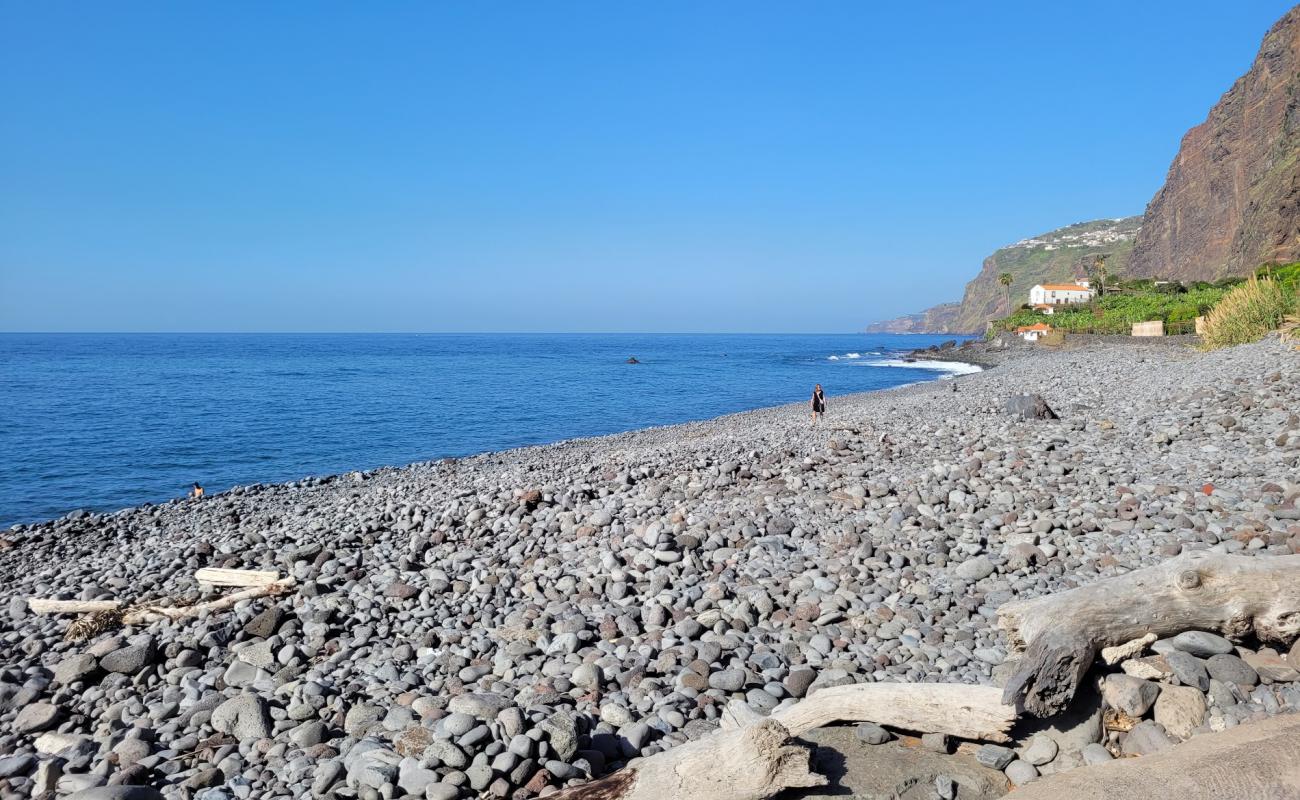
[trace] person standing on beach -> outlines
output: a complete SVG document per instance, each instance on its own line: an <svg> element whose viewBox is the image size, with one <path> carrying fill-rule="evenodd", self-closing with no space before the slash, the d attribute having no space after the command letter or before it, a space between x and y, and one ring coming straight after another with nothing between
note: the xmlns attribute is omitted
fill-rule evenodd
<svg viewBox="0 0 1300 800"><path fill-rule="evenodd" d="M825 410L825 399L821 384L816 384L814 388L811 400L812 416L812 424L814 425L818 422L819 416L824 414Z"/></svg>

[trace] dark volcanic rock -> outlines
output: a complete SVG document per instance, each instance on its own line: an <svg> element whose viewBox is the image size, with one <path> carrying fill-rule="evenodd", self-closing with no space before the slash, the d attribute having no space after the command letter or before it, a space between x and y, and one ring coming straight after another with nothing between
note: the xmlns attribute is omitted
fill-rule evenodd
<svg viewBox="0 0 1300 800"><path fill-rule="evenodd" d="M1132 276L1192 280L1248 274L1263 263L1300 260L1300 109L1295 102L1300 89L1300 7L1294 7L1267 33L1254 63L1209 112L1207 120L1186 133L1164 184L1147 207L1128 270Z"/></svg>

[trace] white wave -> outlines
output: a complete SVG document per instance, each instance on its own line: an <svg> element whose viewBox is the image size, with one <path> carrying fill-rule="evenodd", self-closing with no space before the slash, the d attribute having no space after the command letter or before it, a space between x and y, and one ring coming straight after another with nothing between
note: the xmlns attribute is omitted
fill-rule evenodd
<svg viewBox="0 0 1300 800"><path fill-rule="evenodd" d="M850 359L857 359L861 358L861 354L856 352L851 352L846 354L846 357Z"/></svg>
<svg viewBox="0 0 1300 800"><path fill-rule="evenodd" d="M982 368L976 365L962 362L926 360L922 359L910 361L898 358L875 359L865 363L868 366L911 368L942 372L946 373L945 377L949 377L980 372Z"/></svg>
<svg viewBox="0 0 1300 800"><path fill-rule="evenodd" d="M835 361L840 360L840 357L837 355L832 355L828 357L828 359L829 360Z"/></svg>

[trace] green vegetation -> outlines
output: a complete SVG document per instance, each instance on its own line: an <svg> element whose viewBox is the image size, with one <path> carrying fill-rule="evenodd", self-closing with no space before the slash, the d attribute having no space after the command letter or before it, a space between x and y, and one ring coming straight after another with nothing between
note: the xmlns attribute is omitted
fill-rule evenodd
<svg viewBox="0 0 1300 800"><path fill-rule="evenodd" d="M1257 277L1270 279L1278 283L1282 288L1294 291L1300 290L1300 261L1284 265L1266 265L1259 268L1256 272Z"/></svg>
<svg viewBox="0 0 1300 800"><path fill-rule="evenodd" d="M1205 349L1213 349L1256 341L1271 331L1278 329L1297 306L1296 282L1287 285L1277 279L1253 277L1229 291L1208 315L1202 343Z"/></svg>
<svg viewBox="0 0 1300 800"><path fill-rule="evenodd" d="M1136 217L1100 220L1067 226L999 249L986 259L978 276L967 284L960 310L951 321L947 330L983 331L986 323L1008 313L1027 297L1032 286L1042 283L1068 282L1088 274L1102 282L1102 272L1107 273L1104 282L1107 293L1113 288L1114 276L1124 274L1142 218ZM1002 282L1002 275L1013 276L1009 285Z"/></svg>
<svg viewBox="0 0 1300 800"><path fill-rule="evenodd" d="M1023 307L1009 317L992 323L993 331L1014 331L1017 327L1046 322L1055 329L1067 332L1123 335L1130 333L1132 323L1159 320L1165 323L1167 333L1193 333L1196 317L1205 314L1223 298L1229 289L1212 285L1198 289L1189 289L1177 283L1157 283L1150 280L1115 282L1109 293L1088 303L1057 306L1051 316L1046 316L1031 307Z"/></svg>
<svg viewBox="0 0 1300 800"><path fill-rule="evenodd" d="M1133 323L1162 320L1167 335L1194 333L1197 316L1205 316L1207 326L1202 345L1209 349L1253 341L1282 326L1289 316L1300 313L1300 262L1283 265L1265 265L1248 278L1232 277L1213 282L1198 281L1187 286L1175 281L1159 281L1151 279L1118 279L1111 282L1106 294L1087 303L1056 306L1049 317L1026 304L1009 316L991 323L988 333L1010 332L1019 327L1045 322L1057 333L1079 333L1121 335L1130 333Z"/></svg>

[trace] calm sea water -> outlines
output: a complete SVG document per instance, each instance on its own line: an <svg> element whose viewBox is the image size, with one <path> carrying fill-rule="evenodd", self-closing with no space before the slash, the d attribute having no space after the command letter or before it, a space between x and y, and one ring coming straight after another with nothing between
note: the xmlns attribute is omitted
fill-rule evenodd
<svg viewBox="0 0 1300 800"><path fill-rule="evenodd" d="M238 484L282 481L676 423L805 399L820 381L829 396L884 388L942 376L944 369L903 364L890 356L950 337L870 335L224 335L2 334L0 346L0 526L51 518L79 508L109 510L181 496L195 480L214 493ZM641 365L623 363L632 354Z"/></svg>

